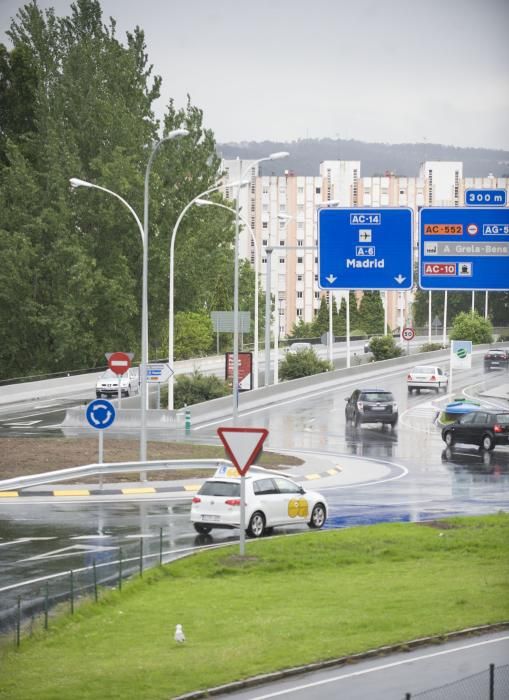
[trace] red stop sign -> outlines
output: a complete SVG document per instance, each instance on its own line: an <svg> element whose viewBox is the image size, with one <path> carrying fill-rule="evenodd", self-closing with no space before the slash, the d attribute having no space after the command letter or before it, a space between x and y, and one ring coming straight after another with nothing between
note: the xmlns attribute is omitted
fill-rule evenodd
<svg viewBox="0 0 509 700"><path fill-rule="evenodd" d="M129 369L131 365L131 361L129 355L123 352L115 352L110 355L108 359L108 363L109 369L118 375L122 375Z"/></svg>

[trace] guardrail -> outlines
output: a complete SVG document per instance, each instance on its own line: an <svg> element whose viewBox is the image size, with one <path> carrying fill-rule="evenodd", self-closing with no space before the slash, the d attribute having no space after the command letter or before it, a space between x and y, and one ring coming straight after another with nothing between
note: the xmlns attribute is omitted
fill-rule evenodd
<svg viewBox="0 0 509 700"><path fill-rule="evenodd" d="M31 475L16 477L0 481L0 491L8 491L17 490L49 483L62 482L97 475L103 476L107 474L130 473L171 470L216 469L222 466L233 467L230 461L222 459L196 459L192 460L157 460L142 462L97 463Z"/></svg>

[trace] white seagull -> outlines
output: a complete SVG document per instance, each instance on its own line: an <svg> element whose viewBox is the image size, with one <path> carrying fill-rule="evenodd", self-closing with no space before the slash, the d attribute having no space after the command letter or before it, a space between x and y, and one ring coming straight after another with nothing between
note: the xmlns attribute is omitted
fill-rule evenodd
<svg viewBox="0 0 509 700"><path fill-rule="evenodd" d="M175 631L174 638L177 643L184 643L185 641L185 636L181 624L177 624L176 627Z"/></svg>

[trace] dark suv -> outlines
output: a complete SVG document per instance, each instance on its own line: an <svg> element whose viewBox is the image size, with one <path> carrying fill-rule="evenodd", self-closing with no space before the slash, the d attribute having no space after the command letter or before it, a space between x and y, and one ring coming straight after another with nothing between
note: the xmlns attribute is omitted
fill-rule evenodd
<svg viewBox="0 0 509 700"><path fill-rule="evenodd" d="M493 369L509 369L509 352L504 349L493 348L488 350L484 357L484 370L489 371Z"/></svg>
<svg viewBox="0 0 509 700"><path fill-rule="evenodd" d="M509 411L486 410L482 409L464 415L442 429L442 438L447 446L451 447L456 443L464 443L477 445L485 450L491 450L497 445L509 445Z"/></svg>
<svg viewBox="0 0 509 700"><path fill-rule="evenodd" d="M362 423L373 423L378 422L395 426L398 420L398 407L391 392L381 389L356 389L349 398L346 398L345 416L347 421L353 421L356 426Z"/></svg>

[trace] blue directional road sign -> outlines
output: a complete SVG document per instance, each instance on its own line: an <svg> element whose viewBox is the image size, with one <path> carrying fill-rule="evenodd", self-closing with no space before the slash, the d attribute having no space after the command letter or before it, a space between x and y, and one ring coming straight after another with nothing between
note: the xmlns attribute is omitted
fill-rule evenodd
<svg viewBox="0 0 509 700"><path fill-rule="evenodd" d="M115 408L111 402L103 399L97 399L88 404L86 410L86 417L89 424L95 429L102 430L110 427L113 423L115 419Z"/></svg>
<svg viewBox="0 0 509 700"><path fill-rule="evenodd" d="M323 208L318 211L318 241L319 285L321 289L376 290L403 290L412 288L413 278L412 249L413 225L413 216L410 208L383 208L375 209L347 208Z"/></svg>
<svg viewBox="0 0 509 700"><path fill-rule="evenodd" d="M465 191L465 205L470 206L505 206L507 200L506 191L501 189L483 189L479 190L469 189Z"/></svg>
<svg viewBox="0 0 509 700"><path fill-rule="evenodd" d="M509 208L423 208L420 213L419 234L419 286L424 290L442 290L493 291L509 290Z"/></svg>

